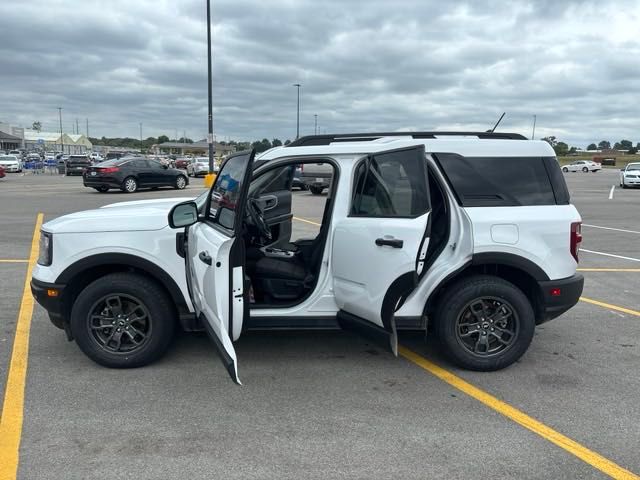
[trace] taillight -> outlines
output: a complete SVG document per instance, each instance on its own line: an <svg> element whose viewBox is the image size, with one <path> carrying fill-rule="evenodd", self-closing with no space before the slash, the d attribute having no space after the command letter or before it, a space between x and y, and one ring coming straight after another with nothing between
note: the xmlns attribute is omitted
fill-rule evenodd
<svg viewBox="0 0 640 480"><path fill-rule="evenodd" d="M107 167L103 168L99 168L98 172L103 173L113 173L119 171L119 167Z"/></svg>
<svg viewBox="0 0 640 480"><path fill-rule="evenodd" d="M581 228L581 222L575 222L571 224L570 243L570 252L577 262L579 261L578 254L580 246L582 241Z"/></svg>

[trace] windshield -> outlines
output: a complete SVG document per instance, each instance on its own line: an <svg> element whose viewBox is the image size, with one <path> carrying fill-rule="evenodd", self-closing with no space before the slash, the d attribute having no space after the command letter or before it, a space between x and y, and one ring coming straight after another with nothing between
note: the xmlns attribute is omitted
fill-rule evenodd
<svg viewBox="0 0 640 480"><path fill-rule="evenodd" d="M17 158L14 156L0 156L0 160L7 161L17 161Z"/></svg>
<svg viewBox="0 0 640 480"><path fill-rule="evenodd" d="M640 163L633 163L635 164L630 164L627 166L627 170L640 170Z"/></svg>

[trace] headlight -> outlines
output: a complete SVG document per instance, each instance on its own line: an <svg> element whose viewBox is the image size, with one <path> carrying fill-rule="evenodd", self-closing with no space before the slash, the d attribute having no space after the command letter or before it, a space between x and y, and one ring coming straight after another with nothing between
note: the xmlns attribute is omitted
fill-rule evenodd
<svg viewBox="0 0 640 480"><path fill-rule="evenodd" d="M37 263L43 266L47 266L51 265L52 261L52 251L53 245L52 238L52 234L47 232L41 231L40 239L39 244L39 255Z"/></svg>

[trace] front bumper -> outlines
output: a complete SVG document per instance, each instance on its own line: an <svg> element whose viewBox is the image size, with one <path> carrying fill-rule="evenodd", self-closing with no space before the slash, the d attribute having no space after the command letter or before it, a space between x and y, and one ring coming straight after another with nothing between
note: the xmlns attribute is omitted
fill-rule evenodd
<svg viewBox="0 0 640 480"><path fill-rule="evenodd" d="M542 315L539 316L538 323L542 323L556 318L564 313L574 306L579 300L583 290L584 282L584 278L582 274L577 273L573 276L565 279L545 281L539 281L538 284L540 289L542 301Z"/></svg>
<svg viewBox="0 0 640 480"><path fill-rule="evenodd" d="M32 294L38 303L48 312L51 322L58 328L66 330L65 325L66 324L63 299L64 295L65 285L43 282L36 279L32 278L30 285ZM57 292L57 296L50 296L49 293L54 290Z"/></svg>
<svg viewBox="0 0 640 480"><path fill-rule="evenodd" d="M623 180L624 185L627 186L640 186L640 177L633 178L631 177L625 177Z"/></svg>

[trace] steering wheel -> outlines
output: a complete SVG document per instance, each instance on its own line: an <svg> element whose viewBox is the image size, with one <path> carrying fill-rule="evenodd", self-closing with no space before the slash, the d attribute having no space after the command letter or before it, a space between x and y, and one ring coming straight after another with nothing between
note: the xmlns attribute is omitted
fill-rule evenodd
<svg viewBox="0 0 640 480"><path fill-rule="evenodd" d="M250 198L248 202L248 209L252 222L256 227L262 237L269 241L273 240L271 231L269 227L266 223L264 217L263 212L258 203L258 200L254 198Z"/></svg>

